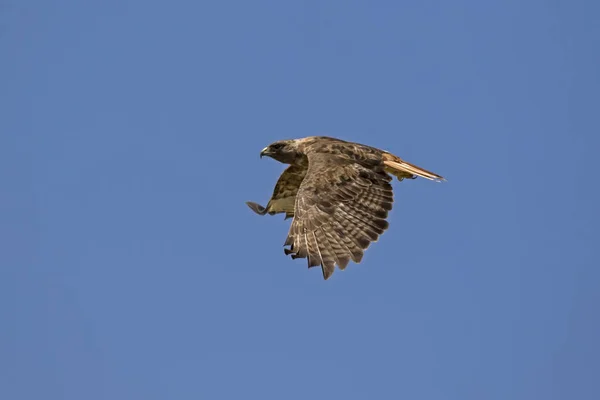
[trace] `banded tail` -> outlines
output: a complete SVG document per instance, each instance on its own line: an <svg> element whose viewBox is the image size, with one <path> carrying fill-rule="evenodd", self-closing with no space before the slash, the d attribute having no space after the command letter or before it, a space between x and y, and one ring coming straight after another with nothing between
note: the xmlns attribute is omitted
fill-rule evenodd
<svg viewBox="0 0 600 400"><path fill-rule="evenodd" d="M388 153L383 153L383 162L386 167L386 172L387 172L395 176L400 180L407 178L413 178L420 177L438 182L446 181L446 179L439 175L407 162L392 154Z"/></svg>

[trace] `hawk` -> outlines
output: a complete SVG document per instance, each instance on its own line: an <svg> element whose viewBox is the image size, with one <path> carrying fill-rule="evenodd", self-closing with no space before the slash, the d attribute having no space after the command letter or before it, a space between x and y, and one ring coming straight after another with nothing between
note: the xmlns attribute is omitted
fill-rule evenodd
<svg viewBox="0 0 600 400"><path fill-rule="evenodd" d="M413 179L420 177L435 181L445 181L443 177L407 162L389 152L372 147L325 136L314 136L299 139L283 140L272 143L261 151L260 157L267 156L289 165L278 179L271 198L265 207L253 202L245 202L258 215L285 213L285 219L293 218L287 238L284 244L284 252L292 258L307 258L308 268L320 266L325 280L333 274L335 265L343 271L351 260L358 264L362 259L364 251L390 226L386 220L393 203L392 175L401 181L406 178Z"/></svg>

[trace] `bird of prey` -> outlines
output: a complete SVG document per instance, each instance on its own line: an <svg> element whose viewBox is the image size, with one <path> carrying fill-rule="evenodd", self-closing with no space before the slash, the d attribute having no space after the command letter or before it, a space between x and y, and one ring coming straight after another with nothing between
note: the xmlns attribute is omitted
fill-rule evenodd
<svg viewBox="0 0 600 400"><path fill-rule="evenodd" d="M261 151L260 157L267 156L289 165L278 179L271 198L265 207L253 202L245 203L258 215L285 213L285 219L293 218L284 246L291 246L284 249L286 255L291 255L292 259L307 258L308 268L320 266L325 280L333 274L335 265L341 270L345 269L351 259L359 264L365 250L388 228L387 215L392 208L393 196L390 173L401 181L406 178L413 179L420 177L435 181L445 181L443 177L412 164L386 151L360 144L323 136L314 136L299 139L283 140L272 143Z"/></svg>

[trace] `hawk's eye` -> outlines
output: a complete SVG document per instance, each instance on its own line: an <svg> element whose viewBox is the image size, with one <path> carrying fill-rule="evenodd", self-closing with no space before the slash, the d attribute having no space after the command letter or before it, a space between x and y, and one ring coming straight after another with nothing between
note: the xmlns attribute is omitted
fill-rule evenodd
<svg viewBox="0 0 600 400"><path fill-rule="evenodd" d="M285 146L281 143L276 143L269 146L274 150L279 150Z"/></svg>

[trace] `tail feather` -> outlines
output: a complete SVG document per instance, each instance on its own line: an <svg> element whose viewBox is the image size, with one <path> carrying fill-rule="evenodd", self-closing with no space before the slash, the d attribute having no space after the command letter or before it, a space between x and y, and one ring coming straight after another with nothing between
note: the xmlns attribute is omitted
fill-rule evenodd
<svg viewBox="0 0 600 400"><path fill-rule="evenodd" d="M400 179L404 179L408 176L416 176L439 182L446 181L446 179L439 175L407 162L394 155L388 153L384 153L383 160L384 165L389 168L389 172L396 176Z"/></svg>

